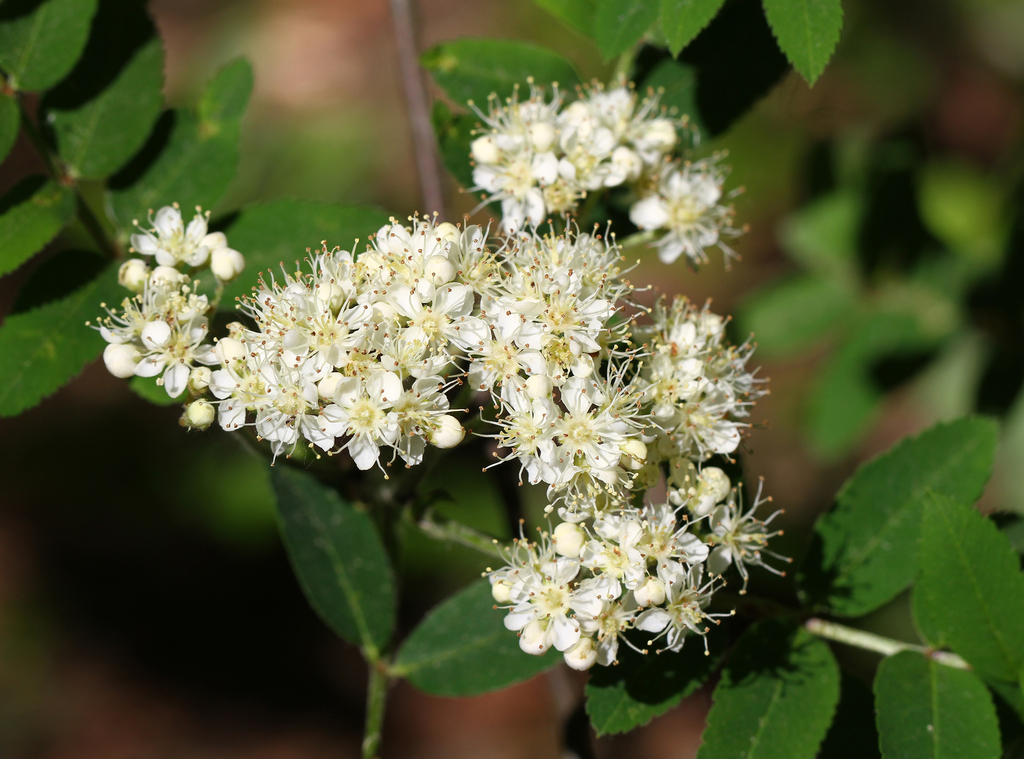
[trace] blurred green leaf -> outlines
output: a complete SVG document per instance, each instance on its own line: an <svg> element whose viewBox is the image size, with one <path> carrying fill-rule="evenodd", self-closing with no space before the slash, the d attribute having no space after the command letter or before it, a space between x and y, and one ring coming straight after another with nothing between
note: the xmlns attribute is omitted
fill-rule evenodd
<svg viewBox="0 0 1024 759"><path fill-rule="evenodd" d="M130 379L128 383L130 389L143 399L157 406L170 406L183 403L187 397L187 392L183 390L179 396L173 398L169 396L162 384L157 384L157 377L143 377L135 376Z"/></svg>
<svg viewBox="0 0 1024 759"><path fill-rule="evenodd" d="M660 17L661 29L665 36L669 49L673 56L677 56L711 21L720 10L725 0L661 0Z"/></svg>
<svg viewBox="0 0 1024 759"><path fill-rule="evenodd" d="M72 191L51 181L46 181L41 177L29 177L21 182L0 201L0 276L18 268L51 241L75 215L75 198Z"/></svg>
<svg viewBox="0 0 1024 759"><path fill-rule="evenodd" d="M114 81L90 100L74 110L54 110L51 114L51 123L60 155L74 175L89 178L101 178L119 168L144 144L163 107L163 50L159 41L153 40L136 52Z"/></svg>
<svg viewBox="0 0 1024 759"><path fill-rule="evenodd" d="M820 518L815 526L815 540L797 578L807 603L843 617L860 617L888 602L911 583L919 570L917 543L929 490L963 503L972 503L979 497L990 474L997 444L997 427L991 419L970 417L934 426L915 437L905 438L886 452L861 466L839 491L835 508Z"/></svg>
<svg viewBox="0 0 1024 759"><path fill-rule="evenodd" d="M446 168L456 179L464 189L474 186L472 175L474 169L470 164L470 153L473 137L472 132L478 120L475 114L453 114L446 104L440 101L435 101L432 112L432 122L437 137L440 156Z"/></svg>
<svg viewBox="0 0 1024 759"><path fill-rule="evenodd" d="M543 87L557 81L563 91L571 91L580 81L571 63L554 51L530 43L508 40L463 38L435 46L421 56L421 64L430 71L438 85L460 106L472 101L486 111L489 94L494 93L502 100L511 96L517 86L526 87L529 77Z"/></svg>
<svg viewBox="0 0 1024 759"><path fill-rule="evenodd" d="M863 203L859 194L853 191L846 190L827 195L802 208L786 220L780 230L780 243L789 255L813 271L852 282L855 276L857 234L863 211Z"/></svg>
<svg viewBox="0 0 1024 759"><path fill-rule="evenodd" d="M855 311L857 305L854 295L847 287L833 279L811 274L795 276L757 292L743 303L739 319L740 331L753 333L758 345L758 355L766 357L781 356L805 349L837 325L845 322Z"/></svg>
<svg viewBox="0 0 1024 759"><path fill-rule="evenodd" d="M520 649L516 633L505 628L503 622L505 611L494 608L489 581L480 579L434 608L412 632L401 648L392 671L427 693L446 696L469 696L500 689L529 678L562 661L562 655L552 648L542 656L529 655Z"/></svg>
<svg viewBox="0 0 1024 759"><path fill-rule="evenodd" d="M30 408L57 390L78 374L86 364L100 354L105 344L96 331L85 326L86 320L94 320L103 313L102 304L106 302L112 306L123 298L126 292L116 281L117 266L111 264L92 280L71 294L29 311L8 316L0 328L0 355L6 357L0 363L0 417L10 417Z"/></svg>
<svg viewBox="0 0 1024 759"><path fill-rule="evenodd" d="M639 42L658 19L661 0L597 0L597 8L594 23L594 35L601 53L605 60L609 60L627 51Z"/></svg>
<svg viewBox="0 0 1024 759"><path fill-rule="evenodd" d="M598 735L622 733L644 725L679 704L682 699L694 692L704 684L719 665L725 640L722 634L711 634L708 639L712 655L706 656L701 641L693 640L679 652L666 651L658 655L641 655L624 645L620 645L617 665L609 667L594 667L586 687L586 710L592 724Z"/></svg>
<svg viewBox="0 0 1024 759"><path fill-rule="evenodd" d="M145 220L149 211L178 201L187 216L196 205L210 210L224 193L235 172L239 153L240 120L252 86L252 71L246 60L240 59L225 66L210 83L199 105L199 116L182 109L173 112L173 121L165 144L159 144L159 134L150 139L150 147L156 147L156 155L148 155L146 148L111 180L110 203L122 227L128 230L133 220Z"/></svg>
<svg viewBox="0 0 1024 759"><path fill-rule="evenodd" d="M991 697L983 684L973 673L942 665L915 652L905 651L883 660L876 675L875 686L877 717L883 759L935 759L939 757L962 759L998 759L1001 755L999 727Z"/></svg>
<svg viewBox="0 0 1024 759"><path fill-rule="evenodd" d="M20 109L15 98L0 92L0 162L4 161L15 143L20 129Z"/></svg>
<svg viewBox="0 0 1024 759"><path fill-rule="evenodd" d="M716 689L697 759L814 759L827 732L839 699L839 669L828 646L802 628L794 629L777 621L771 620L755 624L742 635L724 669Z"/></svg>
<svg viewBox="0 0 1024 759"><path fill-rule="evenodd" d="M589 37L594 37L594 18L597 4L597 0L535 0L536 4L561 20L580 33Z"/></svg>
<svg viewBox="0 0 1024 759"><path fill-rule="evenodd" d="M47 89L62 79L72 68L86 45L92 19L97 7L97 0L45 0L41 3L30 0L8 0L0 6L0 64L12 85L19 90L36 92Z"/></svg>
<svg viewBox="0 0 1024 759"><path fill-rule="evenodd" d="M419 493L432 496L430 505L445 517L496 538L507 539L511 537L504 503L499 488L499 479L493 476L493 472L484 472L479 464L481 452L479 449L452 451L445 458L444 466L435 469L423 479L419 487Z"/></svg>
<svg viewBox="0 0 1024 759"><path fill-rule="evenodd" d="M1020 558L994 523L984 517L965 501L958 502L933 492L926 500L920 540L921 575L913 595L915 620L927 640L936 645L948 645L970 663L981 676L1015 682L1024 663L1024 574L1020 569Z"/></svg>
<svg viewBox="0 0 1024 759"><path fill-rule="evenodd" d="M700 135L704 130L696 104L696 70L692 67L667 58L657 65L643 81L640 89L645 90L649 88L656 90L663 89L660 102L670 109L675 109L678 116L687 116L689 125Z"/></svg>
<svg viewBox="0 0 1024 759"><path fill-rule="evenodd" d="M764 0L765 13L781 48L795 68L809 85L813 85L824 70L838 43L843 23L843 10L840 0Z"/></svg>
<svg viewBox="0 0 1024 759"><path fill-rule="evenodd" d="M277 465L271 469L271 481L277 500L281 530L292 567L309 602L325 622L340 636L361 646L373 659L391 637L395 622L396 596L391 569L385 549L369 515L341 498L337 492L320 483L313 474L286 465Z"/></svg>
<svg viewBox="0 0 1024 759"><path fill-rule="evenodd" d="M986 269L998 263L1007 231L1007 223L1004 212L1006 191L993 176L987 175L964 163L931 161L925 164L920 171L917 197L922 220L930 232L944 244L973 263L975 268Z"/></svg>
<svg viewBox="0 0 1024 759"><path fill-rule="evenodd" d="M221 305L224 310L234 309L235 298L248 294L256 282L258 272L269 269L277 269L282 262L290 264L310 257L310 250L317 252L325 240L330 249L336 245L346 250L354 250L356 238L365 241L389 220L388 214L378 209L366 207L337 205L308 201L284 199L251 206L241 211L226 230L230 246L242 252L246 261L245 271L234 281L226 285Z"/></svg>

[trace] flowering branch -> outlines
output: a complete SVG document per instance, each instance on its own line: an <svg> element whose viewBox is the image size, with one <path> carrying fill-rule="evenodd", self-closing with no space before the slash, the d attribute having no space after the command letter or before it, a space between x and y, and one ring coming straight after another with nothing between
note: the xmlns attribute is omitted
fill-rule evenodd
<svg viewBox="0 0 1024 759"><path fill-rule="evenodd" d="M941 664L963 670L970 670L971 666L959 656L950 652L938 651L922 646L907 643L817 618L810 618L803 624L810 633L820 637L889 656L904 651L915 651Z"/></svg>

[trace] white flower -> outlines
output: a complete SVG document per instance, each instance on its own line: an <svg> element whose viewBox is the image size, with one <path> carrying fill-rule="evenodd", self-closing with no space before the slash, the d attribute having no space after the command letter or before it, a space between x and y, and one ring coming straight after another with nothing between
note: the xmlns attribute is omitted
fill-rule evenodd
<svg viewBox="0 0 1024 759"><path fill-rule="evenodd" d="M688 633L704 636L710 631L708 621L717 623L716 618L731 614L710 614L704 611L716 589L716 577L704 583L702 564L686 569L677 564L678 568L672 578L666 582L667 592L666 606L651 608L639 614L635 623L637 629L659 634L651 643L662 635L666 636L666 650L679 651ZM707 652L707 643L705 639L705 648Z"/></svg>
<svg viewBox="0 0 1024 759"><path fill-rule="evenodd" d="M207 235L207 222L209 214L205 214L199 209L190 223L185 228L179 208L175 205L163 207L150 217L152 228L131 236L131 244L134 250L144 255L153 255L159 265L172 267L180 263L193 267L199 267L207 262L210 251L210 241Z"/></svg>
<svg viewBox="0 0 1024 759"><path fill-rule="evenodd" d="M735 564L743 580L742 594L746 593L749 577L747 565L761 566L777 575L784 576L785 572L768 565L762 553L787 563L792 560L771 551L766 547L769 539L782 534L782 530L770 531L766 528L783 510L778 510L763 521L756 519L754 513L760 505L772 499L761 499L762 482L760 482L753 504L745 513L742 509L738 494L714 511L711 517L713 533L710 540L715 546L708 561L709 571L721 575L731 564Z"/></svg>

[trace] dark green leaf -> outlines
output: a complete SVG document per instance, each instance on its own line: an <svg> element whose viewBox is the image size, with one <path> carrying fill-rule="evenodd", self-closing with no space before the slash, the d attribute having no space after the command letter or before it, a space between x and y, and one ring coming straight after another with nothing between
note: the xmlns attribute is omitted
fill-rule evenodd
<svg viewBox="0 0 1024 759"><path fill-rule="evenodd" d="M661 0L660 20L661 28L673 56L677 56L712 20L724 4L724 0Z"/></svg>
<svg viewBox="0 0 1024 759"><path fill-rule="evenodd" d="M79 373L85 365L100 354L105 344L97 332L84 325L87 320L94 320L103 313L101 304L105 302L113 306L128 293L116 282L116 265L111 264L93 280L70 295L26 312L9 315L0 328L0 352L5 358L0 364L0 417L13 416L35 405L45 397L56 391Z"/></svg>
<svg viewBox="0 0 1024 759"><path fill-rule="evenodd" d="M674 110L677 116L688 116L688 125L699 134L705 132L696 104L696 72L694 68L670 59L666 59L657 65L643 81L642 89L662 90L660 101L662 105Z"/></svg>
<svg viewBox="0 0 1024 759"><path fill-rule="evenodd" d="M844 322L853 314L856 307L855 294L834 279L811 275L799 275L782 281L756 293L744 303L739 320L742 333L752 332L757 342L759 355L765 357L780 356L804 349L827 333L836 325Z"/></svg>
<svg viewBox="0 0 1024 759"><path fill-rule="evenodd" d="M240 119L252 85L251 69L245 60L238 60L222 69L210 84L200 104L198 116L182 109L174 112L162 133L159 125L149 144L112 180L111 205L122 227L129 229L133 220L145 220L149 211L178 201L186 216L197 205L209 210L222 196L235 172L239 153Z"/></svg>
<svg viewBox="0 0 1024 759"><path fill-rule="evenodd" d="M150 378L135 376L130 379L128 384L131 390L148 402L158 406L168 406L181 404L188 398L185 390L177 397L171 398L162 385L158 384L156 376Z"/></svg>
<svg viewBox="0 0 1024 759"><path fill-rule="evenodd" d="M812 605L846 617L862 616L890 600L910 584L918 572L917 543L927 494L930 489L963 503L971 503L979 497L991 471L997 439L997 426L989 419L974 417L937 425L915 437L904 439L891 449L860 467L840 490L835 508L820 519L815 529L815 543L798 576L803 594Z"/></svg>
<svg viewBox="0 0 1024 759"><path fill-rule="evenodd" d="M27 91L42 91L57 83L71 70L86 44L92 18L96 10L97 0L8 0L0 6L0 64L16 89Z"/></svg>
<svg viewBox="0 0 1024 759"><path fill-rule="evenodd" d="M839 697L839 669L828 646L802 628L794 629L776 621L766 621L754 625L743 634L726 666L715 692L697 759L814 759L830 725Z"/></svg>
<svg viewBox="0 0 1024 759"><path fill-rule="evenodd" d="M384 547L369 516L341 498L335 491L323 485L311 474L279 463L271 469L271 480L277 500L281 530L292 567L309 602L321 617L338 635L361 646L373 659L390 638L394 627L396 599L392 573Z"/></svg>
<svg viewBox="0 0 1024 759"><path fill-rule="evenodd" d="M1003 531L1015 551L1020 554L1024 554L1024 519L1019 518L1003 526Z"/></svg>
<svg viewBox="0 0 1024 759"><path fill-rule="evenodd" d="M14 144L20 129L20 110L16 99L0 92L0 162L4 161Z"/></svg>
<svg viewBox="0 0 1024 759"><path fill-rule="evenodd" d="M607 60L622 54L638 43L658 19L660 0L598 0L594 26L595 37L602 56Z"/></svg>
<svg viewBox="0 0 1024 759"><path fill-rule="evenodd" d="M499 689L529 678L553 666L562 660L562 654L552 649L542 656L527 654L520 649L516 633L505 629L503 622L505 612L494 608L489 582L482 578L443 602L429 613L404 643L398 655L393 672L410 680L413 685L428 693L447 696L468 696Z"/></svg>
<svg viewBox="0 0 1024 759"><path fill-rule="evenodd" d="M666 712L703 685L718 666L724 644L724 636L713 633L708 637L712 655L706 657L702 641L690 640L681 652L641 655L624 645L620 646L618 655L619 661L615 666L594 668L586 688L586 709L592 725L599 735L627 732Z"/></svg>
<svg viewBox="0 0 1024 759"><path fill-rule="evenodd" d="M22 182L0 201L0 206L3 210L0 216L0 275L13 271L38 252L58 234L75 214L75 198L71 190L39 177L30 177Z"/></svg>
<svg viewBox="0 0 1024 759"><path fill-rule="evenodd" d="M28 279L19 292L10 313L20 313L68 296L94 279L109 263L108 259L93 252L85 250L66 249L48 258L32 271Z"/></svg>
<svg viewBox="0 0 1024 759"><path fill-rule="evenodd" d="M843 21L843 12L840 0L764 0L765 13L781 48L795 68L811 86L824 70L838 43Z"/></svg>
<svg viewBox="0 0 1024 759"><path fill-rule="evenodd" d="M1015 682L1024 663L1024 576L1020 569L1020 559L996 525L969 505L969 501L956 502L933 492L926 500L921 528L920 549L921 576L914 592L915 619L926 639L937 645L948 645L970 663L982 676Z"/></svg>
<svg viewBox="0 0 1024 759"><path fill-rule="evenodd" d="M875 718L873 697L870 688L858 678L841 672L840 698L832 724L821 747L818 759L879 759L878 736L875 727Z"/></svg>
<svg viewBox="0 0 1024 759"><path fill-rule="evenodd" d="M439 152L443 163L448 170L458 181L461 186L465 188L474 186L472 175L473 168L470 164L470 151L473 138L472 130L479 119L473 114L455 115L442 101L436 101L432 111L432 123L437 136Z"/></svg>
<svg viewBox="0 0 1024 759"><path fill-rule="evenodd" d="M256 282L259 271L278 267L281 262L293 263L309 257L307 250L318 251L325 240L329 248L336 246L352 251L356 239L365 240L388 221L388 214L374 208L325 204L311 201L278 200L245 208L226 230L230 246L240 251L246 259L246 269L237 279L226 286L222 302L222 308L233 309L235 298L249 293Z"/></svg>
<svg viewBox="0 0 1024 759"><path fill-rule="evenodd" d="M512 95L517 86L526 88L528 79L532 77L537 84L546 86L557 82L564 91L571 91L580 81L572 65L560 55L546 48L529 43L509 40L464 38L438 45L422 55L421 64L431 72L436 82L453 100L461 105L471 101L485 110L488 97L493 93L503 100Z"/></svg>
<svg viewBox="0 0 1024 759"><path fill-rule="evenodd" d="M999 728L991 696L974 673L939 664L915 652L905 651L885 659L879 667L875 682L877 718L882 756L886 759L997 759L1001 756Z"/></svg>
<svg viewBox="0 0 1024 759"><path fill-rule="evenodd" d="M594 16L598 0L534 0L538 5L554 15L580 33L590 37L594 35Z"/></svg>
<svg viewBox="0 0 1024 759"><path fill-rule="evenodd" d="M60 155L74 175L91 178L104 177L122 166L143 145L162 110L163 50L143 4L133 0L101 0L90 40L82 57L69 76L45 97L44 104Z"/></svg>

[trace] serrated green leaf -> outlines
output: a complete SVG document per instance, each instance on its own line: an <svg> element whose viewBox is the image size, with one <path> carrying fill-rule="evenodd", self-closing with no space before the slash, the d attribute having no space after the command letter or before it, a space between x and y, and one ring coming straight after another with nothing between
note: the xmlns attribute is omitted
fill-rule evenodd
<svg viewBox="0 0 1024 759"><path fill-rule="evenodd" d="M659 18L660 0L598 0L594 26L594 34L600 51L605 60L609 60L625 52L638 43Z"/></svg>
<svg viewBox="0 0 1024 759"><path fill-rule="evenodd" d="M250 206L243 210L226 230L229 245L242 253L246 261L246 268L236 280L226 285L221 305L226 310L234 309L235 298L248 294L256 282L260 271L278 268L282 262L289 264L310 257L307 248L317 252L324 240L330 249L336 245L351 251L357 238L364 241L390 220L387 213L375 208L337 205L308 201L285 199Z"/></svg>
<svg viewBox="0 0 1024 759"><path fill-rule="evenodd" d="M949 646L966 660L984 677L1016 682L1024 662L1024 575L1020 569L1020 560L1007 539L992 521L984 517L966 502L957 502L933 492L926 500L920 538L921 576L914 590L913 603L915 619L921 632L932 644Z"/></svg>
<svg viewBox="0 0 1024 759"><path fill-rule="evenodd" d="M814 759L830 725L839 697L839 669L828 646L802 628L795 629L773 620L752 625L741 637L715 690L697 759Z"/></svg>
<svg viewBox="0 0 1024 759"><path fill-rule="evenodd" d="M39 177L29 177L13 189L0 202L1 213L0 218L0 276L16 269L38 252L58 234L75 214L75 196L69 189Z"/></svg>
<svg viewBox="0 0 1024 759"><path fill-rule="evenodd" d="M697 80L695 68L673 60L667 59L657 65L643 81L641 89L661 90L660 103L671 110L675 109L675 115L688 117L688 125L699 135L705 131L696 103Z"/></svg>
<svg viewBox="0 0 1024 759"><path fill-rule="evenodd" d="M86 321L96 319L102 312L101 303L118 303L127 293L116 281L117 265L111 264L90 282L69 295L29 311L8 316L0 328L0 352L5 358L0 364L0 417L11 417L29 408L57 390L78 374L86 364L100 354L105 344L96 331L85 326Z"/></svg>
<svg viewBox="0 0 1024 759"><path fill-rule="evenodd" d="M159 41L153 40L137 51L113 82L93 98L74 110L53 110L51 114L53 129L59 153L74 175L86 178L101 178L120 168L142 145L150 133L162 109L163 63L163 50Z"/></svg>
<svg viewBox="0 0 1024 759"><path fill-rule="evenodd" d="M516 633L505 628L503 623L504 611L495 609L489 582L481 578L434 608L413 631L400 650L392 671L427 693L446 696L467 696L500 689L529 678L562 661L562 655L553 649L541 656L528 655L520 649Z"/></svg>
<svg viewBox="0 0 1024 759"><path fill-rule="evenodd" d="M396 599L392 573L384 547L369 515L341 498L337 492L320 483L314 475L280 463L271 469L271 481L277 500L280 526L291 565L310 604L326 623L340 636L361 646L373 659L391 637L394 628Z"/></svg>
<svg viewBox="0 0 1024 759"><path fill-rule="evenodd" d="M143 377L135 376L130 379L128 383L130 389L143 399L152 404L159 406L168 406L181 404L187 399L187 393L184 389L181 394L175 398L170 397L162 384L157 384L157 377Z"/></svg>
<svg viewBox="0 0 1024 759"><path fill-rule="evenodd" d="M516 86L527 88L527 80L532 77L537 84L547 86L556 81L564 91L571 91L579 82L579 78L571 63L554 51L529 43L509 40L464 38L435 46L421 56L421 64L430 71L436 82L453 100L461 105L471 101L485 110L488 97L493 93L503 100L512 95Z"/></svg>
<svg viewBox="0 0 1024 759"><path fill-rule="evenodd" d="M15 98L0 92L0 162L4 161L14 144L20 129L20 109Z"/></svg>
<svg viewBox="0 0 1024 759"><path fill-rule="evenodd" d="M661 0L660 17L661 28L673 56L677 56L712 20L724 4L724 0Z"/></svg>
<svg viewBox="0 0 1024 759"><path fill-rule="evenodd" d="M863 212L863 200L856 191L839 191L825 196L805 206L787 219L780 227L780 244L792 258L812 270L853 284L856 275L857 257L857 236Z"/></svg>
<svg viewBox="0 0 1024 759"><path fill-rule="evenodd" d="M798 576L802 594L815 608L826 608L836 615L848 617L862 616L892 599L912 582L919 569L917 545L927 495L930 489L963 503L973 503L980 495L991 471L997 440L997 427L991 419L971 417L937 425L914 437L904 439L889 450L861 466L839 492L835 508L820 518L815 528L815 542Z"/></svg>
<svg viewBox="0 0 1024 759"><path fill-rule="evenodd" d="M843 22L843 12L840 0L764 0L765 13L781 49L802 77L812 86L824 70L838 43Z"/></svg>
<svg viewBox="0 0 1024 759"><path fill-rule="evenodd" d="M580 33L590 37L594 36L594 16L598 0L535 0L536 4L555 16Z"/></svg>
<svg viewBox="0 0 1024 759"><path fill-rule="evenodd" d="M241 117L252 87L252 72L247 62L239 60L224 67L210 83L201 101L198 115L183 109L174 111L166 144L153 146L159 149L155 157L146 155L146 148L111 180L110 204L123 230L129 231L133 220L145 220L149 211L177 201L187 214L196 206L209 210L221 198L233 176L238 162Z"/></svg>
<svg viewBox="0 0 1024 759"><path fill-rule="evenodd" d="M71 70L86 44L92 19L96 11L97 0L45 0L40 3L29 0L9 0L0 7L0 65L5 71L12 86L19 90L36 92L47 89L58 82Z"/></svg>
<svg viewBox="0 0 1024 759"><path fill-rule="evenodd" d="M472 175L473 168L470 164L470 153L473 136L472 132L477 119L474 114L455 115L442 101L436 101L432 111L432 122L437 139L440 156L446 168L458 181L461 186L465 188L474 186Z"/></svg>
<svg viewBox="0 0 1024 759"><path fill-rule="evenodd" d="M752 332L757 343L759 355L766 357L782 356L804 349L838 325L846 322L855 312L857 305L854 293L836 280L815 275L797 275L755 293L743 304L739 317L740 333Z"/></svg>
<svg viewBox="0 0 1024 759"><path fill-rule="evenodd" d="M998 759L1001 755L999 727L991 697L984 685L973 673L939 664L915 652L905 651L884 659L879 668L874 685L881 752L884 759Z"/></svg>
<svg viewBox="0 0 1024 759"><path fill-rule="evenodd" d="M592 724L598 735L622 733L646 724L675 706L684 698L702 686L718 666L724 646L724 636L713 634L709 636L710 655L706 655L701 641L691 640L679 653L665 652L658 655L641 655L626 646L620 646L617 665L610 667L595 667L586 688L586 710Z"/></svg>

